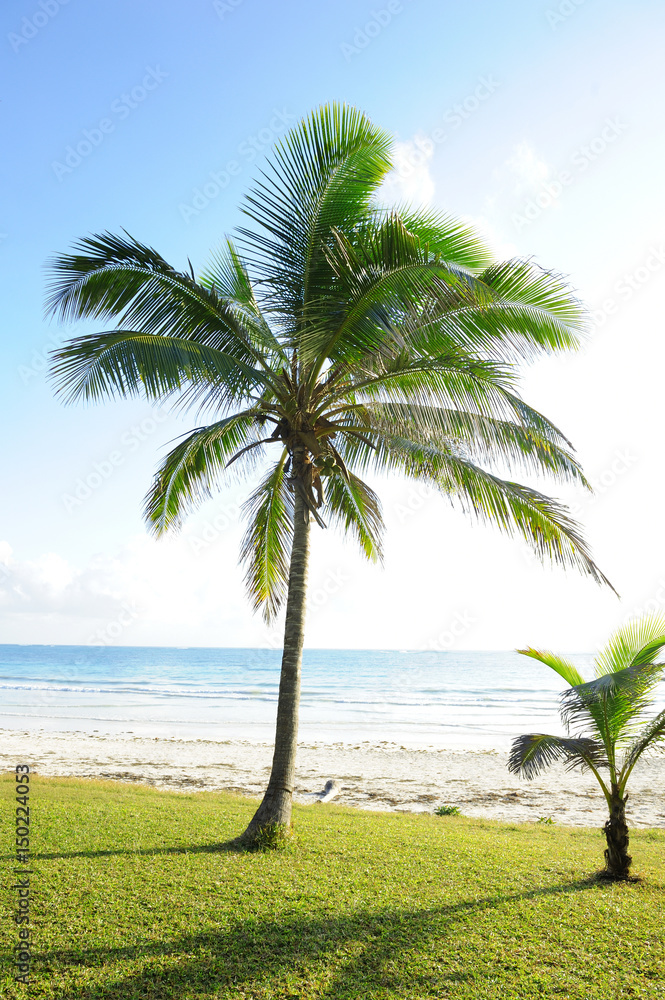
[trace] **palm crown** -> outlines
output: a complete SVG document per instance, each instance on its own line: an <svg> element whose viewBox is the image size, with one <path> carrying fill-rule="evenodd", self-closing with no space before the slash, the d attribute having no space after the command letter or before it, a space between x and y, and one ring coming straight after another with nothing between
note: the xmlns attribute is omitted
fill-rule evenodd
<svg viewBox="0 0 665 1000"><path fill-rule="evenodd" d="M241 548L249 591L268 619L277 612L287 592L295 497L320 525L334 521L356 538L367 558L381 559L382 517L378 498L361 474L394 471L430 483L477 516L528 539L540 557L576 567L605 583L567 509L533 488L500 477L499 465L587 485L570 443L556 427L517 395L515 363L541 353L576 345L583 310L560 278L519 259L496 265L472 230L440 214L382 208L374 196L391 166L389 137L353 108L334 105L315 112L287 135L243 207L253 224L224 246L200 276L171 267L157 252L127 236L105 234L81 240L72 253L54 258L49 309L63 318L114 319L115 329L74 339L55 353L52 374L67 400L138 395L200 408L213 421L192 431L165 457L145 502L146 518L157 533L178 526L191 507L209 495L229 464L247 474L261 466L261 480L244 506L250 522Z"/></svg>
<svg viewBox="0 0 665 1000"><path fill-rule="evenodd" d="M561 697L561 715L569 737L540 734L523 735L514 741L508 765L511 771L532 779L555 761L562 761L568 769L590 769L599 783L611 812L606 831L608 843L606 854L608 873L625 877L632 861L627 854L628 839L624 813L627 782L638 760L647 751L665 745L665 710L651 718L645 714L653 699L653 692L665 666L658 657L665 644L665 617L651 616L630 622L615 632L595 660L595 679L585 680L570 660L549 652L528 648L518 651L544 663L563 677L571 687Z"/></svg>

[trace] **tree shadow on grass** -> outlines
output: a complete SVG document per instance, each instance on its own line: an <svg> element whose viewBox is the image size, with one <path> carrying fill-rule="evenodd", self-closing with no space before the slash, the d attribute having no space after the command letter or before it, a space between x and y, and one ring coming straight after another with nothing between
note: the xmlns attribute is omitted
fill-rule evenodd
<svg viewBox="0 0 665 1000"><path fill-rule="evenodd" d="M246 848L238 844L237 837L227 841L215 843L179 846L129 849L130 848L116 849L83 850L79 851L50 853L44 852L31 852L31 862L42 860L60 860L82 858L99 858L121 856L140 856L179 855L209 853L226 853L231 852L246 853ZM12 855L0 856L0 861L14 861L16 857Z"/></svg>
<svg viewBox="0 0 665 1000"><path fill-rule="evenodd" d="M249 916L236 920L227 930L202 932L167 941L147 940L138 945L117 949L82 949L70 952L59 950L49 956L50 967L64 973L68 967L85 965L89 970L110 963L102 981L79 987L72 983L66 994L72 1000L127 1000L138 997L171 998L186 994L221 996L220 990L227 986L238 996L346 998L375 995L373 991L391 991L396 996L440 997L444 984L471 978L472 974L446 968L436 969L416 960L417 976L407 959L409 952L434 944L442 950L450 936L463 931L463 926L486 912L510 903L582 891L598 884L591 878L520 893L496 895L423 910L365 910L342 915L310 917L291 914L274 920ZM131 970L123 977L117 963L143 963L142 971ZM321 984L312 993L312 976Z"/></svg>

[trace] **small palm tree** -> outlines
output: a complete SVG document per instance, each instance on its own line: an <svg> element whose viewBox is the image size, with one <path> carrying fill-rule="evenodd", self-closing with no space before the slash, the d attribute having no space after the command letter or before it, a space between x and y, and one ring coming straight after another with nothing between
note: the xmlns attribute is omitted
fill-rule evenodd
<svg viewBox="0 0 665 1000"><path fill-rule="evenodd" d="M353 107L333 105L314 112L283 139L243 209L256 228L239 230L238 247L229 241L200 276L174 268L154 250L125 235L94 235L52 261L51 311L64 319L114 320L114 329L73 339L55 352L51 374L66 401L138 396L197 407L214 418L191 432L166 456L146 500L145 517L156 534L178 527L190 509L211 494L229 466L251 475L262 460L259 481L244 507L249 522L241 552L250 598L269 620L287 603L273 766L266 794L245 835L248 841L263 829L290 825L296 746L310 527L331 521L356 540L367 558L380 561L383 524L378 496L359 474L367 470L401 474L433 485L470 512L528 540L539 555L604 581L567 509L536 490L500 476L497 470L516 468L586 485L584 476L563 433L516 394L516 364L535 355L576 346L583 312L563 280L522 260L496 264L471 229L439 214L381 208L374 196L391 167L390 138Z"/></svg>
<svg viewBox="0 0 665 1000"><path fill-rule="evenodd" d="M616 631L595 660L596 679L586 682L570 661L553 653L529 648L518 651L544 663L562 676L571 687L561 697L561 716L569 734L568 738L541 734L523 735L513 742L508 766L510 771L531 779L556 761L562 761L568 770L578 768L591 771L599 783L607 802L609 817L604 827L607 842L604 876L616 879L627 879L632 859L628 853L629 839L625 813L627 782L639 758L646 752L665 745L665 710L652 718L645 717L645 711L652 703L652 693L661 676L665 664L656 660L665 643L665 617L649 616L629 623Z"/></svg>

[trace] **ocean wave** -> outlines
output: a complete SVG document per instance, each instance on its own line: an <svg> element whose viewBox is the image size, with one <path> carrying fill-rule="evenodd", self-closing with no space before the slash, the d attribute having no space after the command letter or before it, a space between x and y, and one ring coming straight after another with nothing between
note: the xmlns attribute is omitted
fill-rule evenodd
<svg viewBox="0 0 665 1000"><path fill-rule="evenodd" d="M191 699L216 697L221 698L237 698L241 700L264 700L268 694L268 701L277 696L278 688L276 684L274 694L270 692L246 692L234 690L216 689L200 689L194 692L176 688L142 687L131 685L112 687L108 686L76 685L62 685L55 682L40 684L32 684L0 685L0 690L9 690L31 692L39 691L54 694L65 693L116 695L115 696L131 695L160 696L170 698L178 698Z"/></svg>
<svg viewBox="0 0 665 1000"><path fill-rule="evenodd" d="M441 689L435 698L427 697L428 692L412 690L408 692L384 692L381 698L376 691L365 690L353 696L343 695L333 690L313 689L303 684L301 702L314 702L327 705L409 707L432 707L436 704L484 706L489 709L511 703L530 705L556 702L556 692L511 689L510 697L499 691L488 692L472 688ZM221 686L184 689L178 686L161 686L152 682L96 685L90 684L64 684L53 682L0 684L0 690L22 692L40 692L56 695L60 694L107 695L118 697L139 695L148 698L184 699L189 700L217 698L221 700L260 701L274 701L278 694L278 684L264 685L263 689Z"/></svg>

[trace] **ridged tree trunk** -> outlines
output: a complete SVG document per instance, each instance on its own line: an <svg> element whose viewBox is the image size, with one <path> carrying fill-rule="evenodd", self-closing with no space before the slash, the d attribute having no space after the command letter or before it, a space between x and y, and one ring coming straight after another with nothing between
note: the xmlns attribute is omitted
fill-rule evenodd
<svg viewBox="0 0 665 1000"><path fill-rule="evenodd" d="M605 875L611 878L623 879L628 877L632 858L628 853L629 837L625 814L625 806L628 796L622 797L617 786L613 784L611 792L610 816L605 825L604 830L608 846L604 853L606 864Z"/></svg>
<svg viewBox="0 0 665 1000"><path fill-rule="evenodd" d="M290 566L285 622L284 642L278 702L274 753L271 774L264 798L240 840L244 844L251 845L260 829L272 828L286 834L290 830L296 758L302 655L304 636L310 527L308 511L301 496L297 492L294 499L293 543Z"/></svg>

